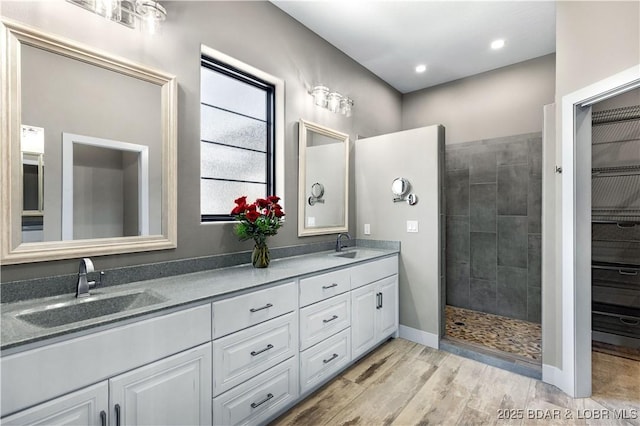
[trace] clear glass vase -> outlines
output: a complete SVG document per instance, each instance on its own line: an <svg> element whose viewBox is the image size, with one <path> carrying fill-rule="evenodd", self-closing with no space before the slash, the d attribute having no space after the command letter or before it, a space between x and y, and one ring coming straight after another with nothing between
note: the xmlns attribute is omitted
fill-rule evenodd
<svg viewBox="0 0 640 426"><path fill-rule="evenodd" d="M256 242L252 254L252 265L256 268L265 268L269 266L270 260L270 255L268 247L266 242Z"/></svg>

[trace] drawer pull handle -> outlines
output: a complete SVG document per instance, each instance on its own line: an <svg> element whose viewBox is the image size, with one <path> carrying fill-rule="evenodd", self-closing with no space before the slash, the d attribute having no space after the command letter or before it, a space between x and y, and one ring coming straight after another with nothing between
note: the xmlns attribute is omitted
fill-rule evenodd
<svg viewBox="0 0 640 426"><path fill-rule="evenodd" d="M269 393L266 397L266 398L261 401L257 402L251 403L251 408L255 408L254 409L265 403L273 398L274 396L273 394Z"/></svg>
<svg viewBox="0 0 640 426"><path fill-rule="evenodd" d="M626 325L632 326L636 326L640 325L640 320L636 320L625 318L619 318L620 322L621 322Z"/></svg>
<svg viewBox="0 0 640 426"><path fill-rule="evenodd" d="M322 286L322 287L324 290L336 287L339 285L337 283L333 283L333 284L326 286Z"/></svg>
<svg viewBox="0 0 640 426"><path fill-rule="evenodd" d="M121 424L121 411L120 406L119 404L115 404L115 410L116 422L116 426L120 426Z"/></svg>
<svg viewBox="0 0 640 426"><path fill-rule="evenodd" d="M620 275L635 276L639 275L638 274L638 271L629 271L621 269L618 270L618 271Z"/></svg>
<svg viewBox="0 0 640 426"><path fill-rule="evenodd" d="M266 309L267 309L273 306L271 303L267 303L265 306L258 308L252 308L251 307L250 312L253 313Z"/></svg>
<svg viewBox="0 0 640 426"><path fill-rule="evenodd" d="M330 358L323 360L323 364L324 363L326 364L332 361L338 357L339 355L336 353L334 353Z"/></svg>
<svg viewBox="0 0 640 426"><path fill-rule="evenodd" d="M100 412L100 416L101 426L107 426L107 415L105 411L103 410L101 411Z"/></svg>
<svg viewBox="0 0 640 426"><path fill-rule="evenodd" d="M338 319L338 316L337 315L333 315L330 319L323 319L323 323L328 323L337 319Z"/></svg>
<svg viewBox="0 0 640 426"><path fill-rule="evenodd" d="M273 348L274 347L272 344L268 344L264 349L257 351L252 351L251 354L252 356L256 356Z"/></svg>

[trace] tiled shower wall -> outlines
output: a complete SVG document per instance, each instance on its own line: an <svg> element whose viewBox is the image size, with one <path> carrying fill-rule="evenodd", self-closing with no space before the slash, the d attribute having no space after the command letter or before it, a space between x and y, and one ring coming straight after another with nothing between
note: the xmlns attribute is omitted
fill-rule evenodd
<svg viewBox="0 0 640 426"><path fill-rule="evenodd" d="M447 304L455 306L539 323L541 319L541 190L542 137L540 132L446 146L445 158L446 170L446 292Z"/></svg>

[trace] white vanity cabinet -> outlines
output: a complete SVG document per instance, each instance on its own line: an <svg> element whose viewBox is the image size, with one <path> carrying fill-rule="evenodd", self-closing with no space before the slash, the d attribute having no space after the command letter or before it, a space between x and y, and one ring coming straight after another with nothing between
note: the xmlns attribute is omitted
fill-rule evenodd
<svg viewBox="0 0 640 426"><path fill-rule="evenodd" d="M98 425L102 426L147 425L254 425L268 422L339 373L398 329L398 255L392 255L335 268L329 271L292 278L254 290L246 289L201 305L176 308L172 312L113 325L108 328L1 357L1 423L8 425Z"/></svg>
<svg viewBox="0 0 640 426"><path fill-rule="evenodd" d="M107 421L116 426L115 405L119 405L121 419L133 419L127 424L142 424L147 411L178 410L189 407L177 404L184 396L185 389L190 388L189 396L197 399L189 404L200 404L203 408L199 424L210 424L211 388L211 304L201 306L163 315L3 357L0 362L2 385L2 424L40 424L45 425L68 424L102 424ZM169 424L170 415L162 424ZM185 424L180 421L174 424Z"/></svg>
<svg viewBox="0 0 640 426"><path fill-rule="evenodd" d="M65 395L2 419L2 425L98 425L102 426L139 425L211 425L211 344L209 343L131 371L75 392Z"/></svg>
<svg viewBox="0 0 640 426"><path fill-rule="evenodd" d="M363 286L352 291L351 299L352 307L352 355L354 359L362 355L382 340L397 331L398 327L398 279L396 274L382 279L371 284Z"/></svg>
<svg viewBox="0 0 640 426"><path fill-rule="evenodd" d="M334 376L356 359L396 332L398 328L398 257L394 255L330 272L300 279L300 388L302 396L307 394Z"/></svg>

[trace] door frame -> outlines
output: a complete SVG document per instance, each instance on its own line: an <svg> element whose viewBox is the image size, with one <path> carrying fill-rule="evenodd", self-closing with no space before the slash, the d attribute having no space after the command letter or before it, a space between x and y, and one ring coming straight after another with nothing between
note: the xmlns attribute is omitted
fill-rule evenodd
<svg viewBox="0 0 640 426"><path fill-rule="evenodd" d="M74 144L78 144L99 147L128 152L138 153L138 221L139 231L138 235L149 236L149 146L70 133L63 133L62 186L63 190L62 197L62 240L74 240L73 206L74 186L73 168L74 164L73 149Z"/></svg>
<svg viewBox="0 0 640 426"><path fill-rule="evenodd" d="M562 174L561 180L562 266L562 315L561 319L562 331L562 378L559 387L572 397L587 397L591 395L591 204L591 106L595 103L640 87L640 63L630 68L562 97L561 124Z"/></svg>

